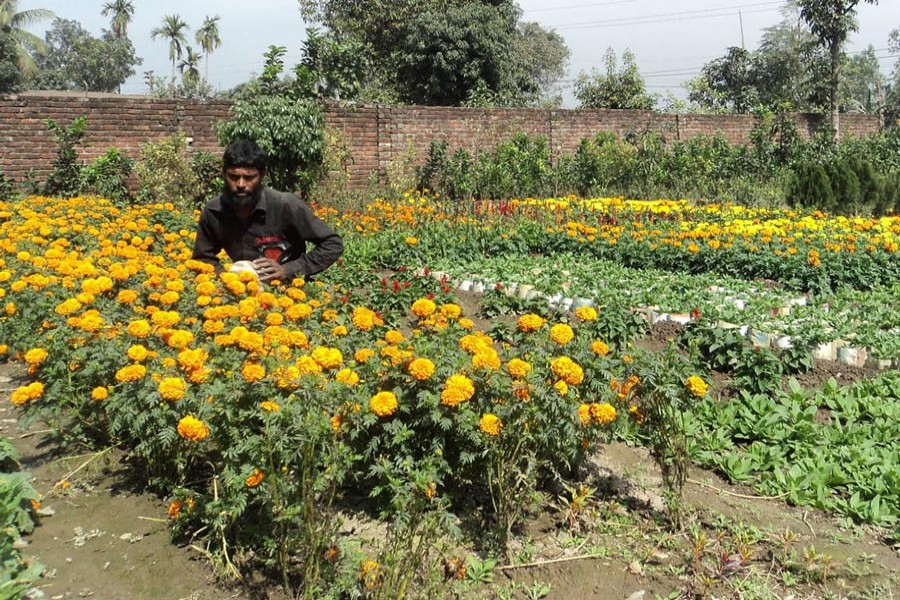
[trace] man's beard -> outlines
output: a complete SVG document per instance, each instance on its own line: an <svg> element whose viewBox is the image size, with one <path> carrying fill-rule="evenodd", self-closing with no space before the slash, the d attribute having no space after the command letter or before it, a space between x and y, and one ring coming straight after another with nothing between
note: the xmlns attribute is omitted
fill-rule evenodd
<svg viewBox="0 0 900 600"><path fill-rule="evenodd" d="M223 191L223 199L225 204L235 210L241 208L252 208L257 204L262 192L262 186L258 184L252 193L246 196L239 196L231 191L226 184Z"/></svg>

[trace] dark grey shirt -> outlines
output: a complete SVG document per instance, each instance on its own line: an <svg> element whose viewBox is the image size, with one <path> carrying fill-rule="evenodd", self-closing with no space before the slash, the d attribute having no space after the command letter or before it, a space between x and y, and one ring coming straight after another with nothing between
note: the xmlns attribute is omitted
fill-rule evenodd
<svg viewBox="0 0 900 600"><path fill-rule="evenodd" d="M292 258L283 264L289 276L299 276L307 277L323 271L341 256L343 249L342 239L323 221L316 216L307 204L292 194L281 192L264 187L248 222L240 219L231 206L224 202L222 196L212 199L203 210L199 220L192 258L214 265L217 273L224 270L216 256L223 248L233 261L252 260L265 256L278 260L279 248L286 247ZM307 241L315 246L310 252L306 252Z"/></svg>

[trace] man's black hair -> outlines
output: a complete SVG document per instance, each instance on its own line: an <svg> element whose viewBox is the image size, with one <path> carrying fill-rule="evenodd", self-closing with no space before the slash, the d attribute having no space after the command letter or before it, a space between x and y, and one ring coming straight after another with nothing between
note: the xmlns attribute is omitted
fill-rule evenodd
<svg viewBox="0 0 900 600"><path fill-rule="evenodd" d="M245 139L238 139L230 144L223 154L223 168L227 169L231 167L256 168L262 173L266 170L267 162L267 155L254 141Z"/></svg>

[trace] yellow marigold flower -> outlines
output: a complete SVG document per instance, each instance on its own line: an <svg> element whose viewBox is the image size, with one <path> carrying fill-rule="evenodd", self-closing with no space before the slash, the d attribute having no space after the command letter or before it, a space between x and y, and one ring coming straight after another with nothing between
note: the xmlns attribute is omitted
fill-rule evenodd
<svg viewBox="0 0 900 600"><path fill-rule="evenodd" d="M392 345L396 345L400 343L405 340L404 336L401 332L392 329L386 332L384 338L386 342Z"/></svg>
<svg viewBox="0 0 900 600"><path fill-rule="evenodd" d="M470 330L474 328L474 323L471 319L465 318L460 318L458 321L459 326L463 329Z"/></svg>
<svg viewBox="0 0 900 600"><path fill-rule="evenodd" d="M103 386L98 386L93 389L91 393L91 398L96 401L102 401L108 398L109 394L108 388Z"/></svg>
<svg viewBox="0 0 900 600"><path fill-rule="evenodd" d="M8 302L5 306L5 313L9 316L13 316L17 314L17 308L14 302Z"/></svg>
<svg viewBox="0 0 900 600"><path fill-rule="evenodd" d="M363 583L364 587L368 591L374 590L380 586L382 580L382 576L380 566L378 562L373 560L366 560L361 565L359 578Z"/></svg>
<svg viewBox="0 0 900 600"><path fill-rule="evenodd" d="M556 324L550 328L550 337L552 341L559 345L566 345L574 339L574 332L570 326L566 324Z"/></svg>
<svg viewBox="0 0 900 600"><path fill-rule="evenodd" d="M56 306L54 310L58 315L66 316L75 313L83 308L83 304L75 298L69 298Z"/></svg>
<svg viewBox="0 0 900 600"><path fill-rule="evenodd" d="M300 348L308 348L309 344L308 339L305 333L301 331L297 330L292 330L289 334L288 340L288 344L293 347Z"/></svg>
<svg viewBox="0 0 900 600"><path fill-rule="evenodd" d="M546 321L538 315L531 313L529 314L523 315L518 319L517 326L518 330L525 333L530 333L538 330L544 325Z"/></svg>
<svg viewBox="0 0 900 600"><path fill-rule="evenodd" d="M254 468L253 472L245 479L245 486L249 488L254 488L261 484L265 478L265 473L258 468Z"/></svg>
<svg viewBox="0 0 900 600"><path fill-rule="evenodd" d="M214 282L208 281L204 281L196 285L195 289L198 295L207 296L212 296L216 291L216 286Z"/></svg>
<svg viewBox="0 0 900 600"><path fill-rule="evenodd" d="M206 382L212 372L211 368L198 368L189 371L187 375L188 381L195 384L200 384Z"/></svg>
<svg viewBox="0 0 900 600"><path fill-rule="evenodd" d="M405 243L409 245L417 245L419 242L418 238L417 238L413 236L407 236L405 239Z"/></svg>
<svg viewBox="0 0 900 600"><path fill-rule="evenodd" d="M339 349L322 346L315 347L311 353L312 359L324 369L335 369L340 367L343 363L343 357L341 352Z"/></svg>
<svg viewBox="0 0 900 600"><path fill-rule="evenodd" d="M204 422L190 415L188 415L179 420L177 427L177 431L180 436L185 439L196 442L202 441L209 436L210 430Z"/></svg>
<svg viewBox="0 0 900 600"><path fill-rule="evenodd" d="M594 321L598 318L598 314L595 308L588 306L582 306L575 309L575 314L576 318L583 322L587 322Z"/></svg>
<svg viewBox="0 0 900 600"><path fill-rule="evenodd" d="M360 330L366 331L370 330L376 326L383 324L382 321L374 311L365 307L355 307L352 312L351 319L353 326Z"/></svg>
<svg viewBox="0 0 900 600"><path fill-rule="evenodd" d="M142 319L140 320L131 321L128 325L126 330L129 335L138 338L145 338L151 331L151 327L150 323Z"/></svg>
<svg viewBox="0 0 900 600"><path fill-rule="evenodd" d="M593 421L599 425L603 425L611 423L616 420L617 414L615 407L608 403L592 403L590 406L590 414Z"/></svg>
<svg viewBox="0 0 900 600"><path fill-rule="evenodd" d="M362 348L355 351L354 356L355 360L360 363L364 363L374 356L375 354L374 350L367 348Z"/></svg>
<svg viewBox="0 0 900 600"><path fill-rule="evenodd" d="M180 299L180 293L173 291L169 291L164 293L160 297L159 302L164 305L169 306L176 304Z"/></svg>
<svg viewBox="0 0 900 600"><path fill-rule="evenodd" d="M492 348L493 344L493 340L488 336L480 332L463 336L459 341L460 348L469 353L474 355L486 348Z"/></svg>
<svg viewBox="0 0 900 600"><path fill-rule="evenodd" d="M312 315L313 309L309 304L303 303L297 303L286 309L285 314L286 318L292 321L302 320Z"/></svg>
<svg viewBox="0 0 900 600"><path fill-rule="evenodd" d="M507 370L512 377L518 379L524 379L532 372L532 366L527 362L518 358L512 358L507 365Z"/></svg>
<svg viewBox="0 0 900 600"><path fill-rule="evenodd" d="M301 375L317 375L322 373L322 368L310 355L302 355L294 362Z"/></svg>
<svg viewBox="0 0 900 600"><path fill-rule="evenodd" d="M488 370L492 371L500 369L501 365L501 361L497 352L493 348L487 347L489 348L483 348L472 357L472 364L474 369L479 370Z"/></svg>
<svg viewBox="0 0 900 600"><path fill-rule="evenodd" d="M433 374L435 370L435 364L430 360L426 358L416 358L409 363L407 367L408 372L416 381L424 381L430 378Z"/></svg>
<svg viewBox="0 0 900 600"><path fill-rule="evenodd" d="M140 344L137 344L130 346L126 352L126 354L130 360L137 362L142 362L146 360L149 356L150 352L146 347Z"/></svg>
<svg viewBox="0 0 900 600"><path fill-rule="evenodd" d="M175 401L182 399L185 395L187 390L187 382L183 379L176 377L169 377L160 381L158 388L160 395L164 400Z"/></svg>
<svg viewBox="0 0 900 600"><path fill-rule="evenodd" d="M371 411L379 417L385 417L393 415L396 411L399 405L397 398L392 392L387 391L383 391L376 394L370 399L369 406Z"/></svg>
<svg viewBox="0 0 900 600"><path fill-rule="evenodd" d="M697 376L689 376L685 382L685 386L693 396L701 397L707 393L708 389L708 384L701 378Z"/></svg>
<svg viewBox="0 0 900 600"><path fill-rule="evenodd" d="M339 382L352 387L359 383L360 378L356 372L349 368L345 368L338 371L335 375L335 380Z"/></svg>
<svg viewBox="0 0 900 600"><path fill-rule="evenodd" d="M265 339L261 334L254 332L244 332L237 337L233 330L232 335L236 337L237 341L239 347L248 352L254 353L258 353L262 352L265 345Z"/></svg>
<svg viewBox="0 0 900 600"><path fill-rule="evenodd" d="M202 368L208 358L208 353L202 349L184 349L177 355L178 362L181 368L188 371Z"/></svg>
<svg viewBox="0 0 900 600"><path fill-rule="evenodd" d="M38 365L45 361L48 358L49 354L47 350L42 348L35 348L26 352L24 357L24 361L30 365Z"/></svg>
<svg viewBox="0 0 900 600"><path fill-rule="evenodd" d="M336 310L332 309L328 309L323 312L321 317L323 322L333 322L337 320L338 314Z"/></svg>
<svg viewBox="0 0 900 600"><path fill-rule="evenodd" d="M338 337L343 337L347 336L349 332L346 326L342 325L338 325L333 328L331 332L333 336Z"/></svg>
<svg viewBox="0 0 900 600"><path fill-rule="evenodd" d="M44 385L40 382L33 382L25 386L21 386L12 392L11 401L14 405L20 406L26 403L26 402L35 400L41 397L44 391Z"/></svg>
<svg viewBox="0 0 900 600"><path fill-rule="evenodd" d="M609 352L609 346L605 342L598 340L594 340L591 344L590 348L593 353L599 356L606 356Z"/></svg>
<svg viewBox="0 0 900 600"><path fill-rule="evenodd" d="M444 304L440 307L440 314L449 319L457 319L461 316L462 310L460 306L452 303Z"/></svg>
<svg viewBox="0 0 900 600"><path fill-rule="evenodd" d="M427 298L420 298L414 302L411 308L414 315L419 318L425 318L435 313L437 306L433 301Z"/></svg>
<svg viewBox="0 0 900 600"><path fill-rule="evenodd" d="M485 434L492 437L498 436L503 426L503 423L497 415L490 413L486 413L480 418L479 429Z"/></svg>
<svg viewBox="0 0 900 600"><path fill-rule="evenodd" d="M133 290L124 289L119 292L117 296L117 300L119 303L128 305L132 304L137 300L139 296L137 292Z"/></svg>
<svg viewBox="0 0 900 600"><path fill-rule="evenodd" d="M146 367L141 364L132 364L118 370L115 375L115 380L121 383L133 382L142 379L147 373Z"/></svg>
<svg viewBox="0 0 900 600"><path fill-rule="evenodd" d="M156 311L151 317L151 322L158 327L165 328L173 327L182 320L178 312L171 311Z"/></svg>
<svg viewBox="0 0 900 600"><path fill-rule="evenodd" d="M583 382L584 374L582 368L569 357L563 356L553 360L551 364L551 369L554 375L559 379L570 385L577 385Z"/></svg>
<svg viewBox="0 0 900 600"><path fill-rule="evenodd" d="M558 380L553 386L559 394L559 395L564 397L568 395L569 389L568 384L562 380Z"/></svg>
<svg viewBox="0 0 900 600"><path fill-rule="evenodd" d="M241 374L245 381L252 383L260 381L266 377L266 370L264 366L256 362L247 361L242 367Z"/></svg>
<svg viewBox="0 0 900 600"><path fill-rule="evenodd" d="M474 383L466 376L462 374L454 374L447 379L443 390L441 394L441 404L450 407L454 407L471 399L475 392Z"/></svg>

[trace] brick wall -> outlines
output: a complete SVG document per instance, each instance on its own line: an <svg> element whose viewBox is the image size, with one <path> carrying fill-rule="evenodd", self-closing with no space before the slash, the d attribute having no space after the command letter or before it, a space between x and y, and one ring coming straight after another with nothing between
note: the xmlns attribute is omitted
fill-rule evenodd
<svg viewBox="0 0 900 600"><path fill-rule="evenodd" d="M701 134L712 135L720 130L731 143L747 143L755 119L745 115L673 115L641 111L532 109L491 109L403 106L360 106L328 103L325 121L350 152L350 185L362 189L376 172L382 178L392 165L412 158L421 162L432 140L447 140L451 152L460 147L474 153L489 150L497 143L519 132L547 136L554 153L573 153L581 139L606 130L622 135L632 132L657 131L668 140L687 139ZM67 127L75 117L85 115L88 122L84 147L79 151L86 162L104 153L108 147L116 147L137 159L141 145L181 130L197 149L221 153L214 131L215 122L228 118L229 101L162 100L143 97L92 93L33 92L12 96L0 96L0 171L20 182L31 172L41 182L52 167L57 147L53 136L42 122L48 117ZM858 136L876 132L881 126L879 117L872 115L841 115L842 134ZM795 118L801 137L808 137L823 125L820 116L799 114Z"/></svg>

